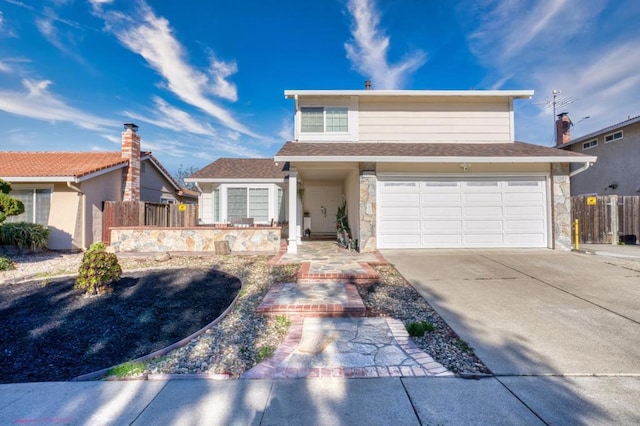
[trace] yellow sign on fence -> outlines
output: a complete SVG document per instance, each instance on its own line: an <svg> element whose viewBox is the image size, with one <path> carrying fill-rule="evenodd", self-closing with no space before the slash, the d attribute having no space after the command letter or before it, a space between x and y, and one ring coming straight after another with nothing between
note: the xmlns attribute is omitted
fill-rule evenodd
<svg viewBox="0 0 640 426"><path fill-rule="evenodd" d="M587 205L596 205L597 203L597 197L595 196L588 196L587 199Z"/></svg>
<svg viewBox="0 0 640 426"><path fill-rule="evenodd" d="M187 205L182 203L178 205L178 211L183 212L185 212L187 209Z"/></svg>

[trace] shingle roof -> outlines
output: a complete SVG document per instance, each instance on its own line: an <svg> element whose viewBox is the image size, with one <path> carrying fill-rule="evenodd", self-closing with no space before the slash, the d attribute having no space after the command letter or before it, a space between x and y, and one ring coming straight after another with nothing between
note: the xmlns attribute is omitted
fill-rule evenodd
<svg viewBox="0 0 640 426"><path fill-rule="evenodd" d="M273 158L220 158L192 175L187 179L283 179L288 176L288 164L284 164L276 165Z"/></svg>
<svg viewBox="0 0 640 426"><path fill-rule="evenodd" d="M573 159L582 162L586 155L568 151L560 151L552 148L520 142L504 143L323 143L287 142L276 155L276 159L292 161L292 157L298 159L302 157L326 157L333 157L337 160L358 158L387 157L397 158L428 157L440 158L453 157L476 158L480 159L487 158L510 157L516 159L523 159L532 157L541 158L566 158L568 163Z"/></svg>
<svg viewBox="0 0 640 426"><path fill-rule="evenodd" d="M116 152L0 152L0 176L5 177L74 177L78 178L101 170L120 165L126 165L128 161L122 158L121 152Z"/></svg>

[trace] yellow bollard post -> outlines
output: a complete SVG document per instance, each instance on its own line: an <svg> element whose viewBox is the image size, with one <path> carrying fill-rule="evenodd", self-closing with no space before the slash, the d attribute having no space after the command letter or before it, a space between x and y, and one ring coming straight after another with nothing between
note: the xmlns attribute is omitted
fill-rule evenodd
<svg viewBox="0 0 640 426"><path fill-rule="evenodd" d="M578 250L579 248L579 224L578 219L575 219L575 250Z"/></svg>

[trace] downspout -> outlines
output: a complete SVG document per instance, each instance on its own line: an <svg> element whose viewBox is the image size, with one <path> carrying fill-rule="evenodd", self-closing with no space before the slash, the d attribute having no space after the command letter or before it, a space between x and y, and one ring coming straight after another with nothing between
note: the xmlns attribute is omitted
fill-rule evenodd
<svg viewBox="0 0 640 426"><path fill-rule="evenodd" d="M81 215L81 245L82 249L86 249L86 218L85 193L78 187L74 185L70 180L66 182L67 187L75 191L80 194L81 198L81 204L82 208Z"/></svg>
<svg viewBox="0 0 640 426"><path fill-rule="evenodd" d="M585 171L590 167L592 163L590 162L586 162L583 166L577 169L576 169L569 173L569 177L572 177Z"/></svg>

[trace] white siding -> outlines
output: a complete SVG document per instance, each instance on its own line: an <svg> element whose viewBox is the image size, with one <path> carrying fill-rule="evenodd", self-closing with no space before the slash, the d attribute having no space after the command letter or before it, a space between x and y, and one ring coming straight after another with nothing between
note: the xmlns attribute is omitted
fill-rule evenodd
<svg viewBox="0 0 640 426"><path fill-rule="evenodd" d="M484 143L500 143L511 142L511 134L512 126L509 100L505 99L465 98L461 100L442 98L363 98L359 98L359 133L361 142L420 142L435 143L439 142Z"/></svg>

